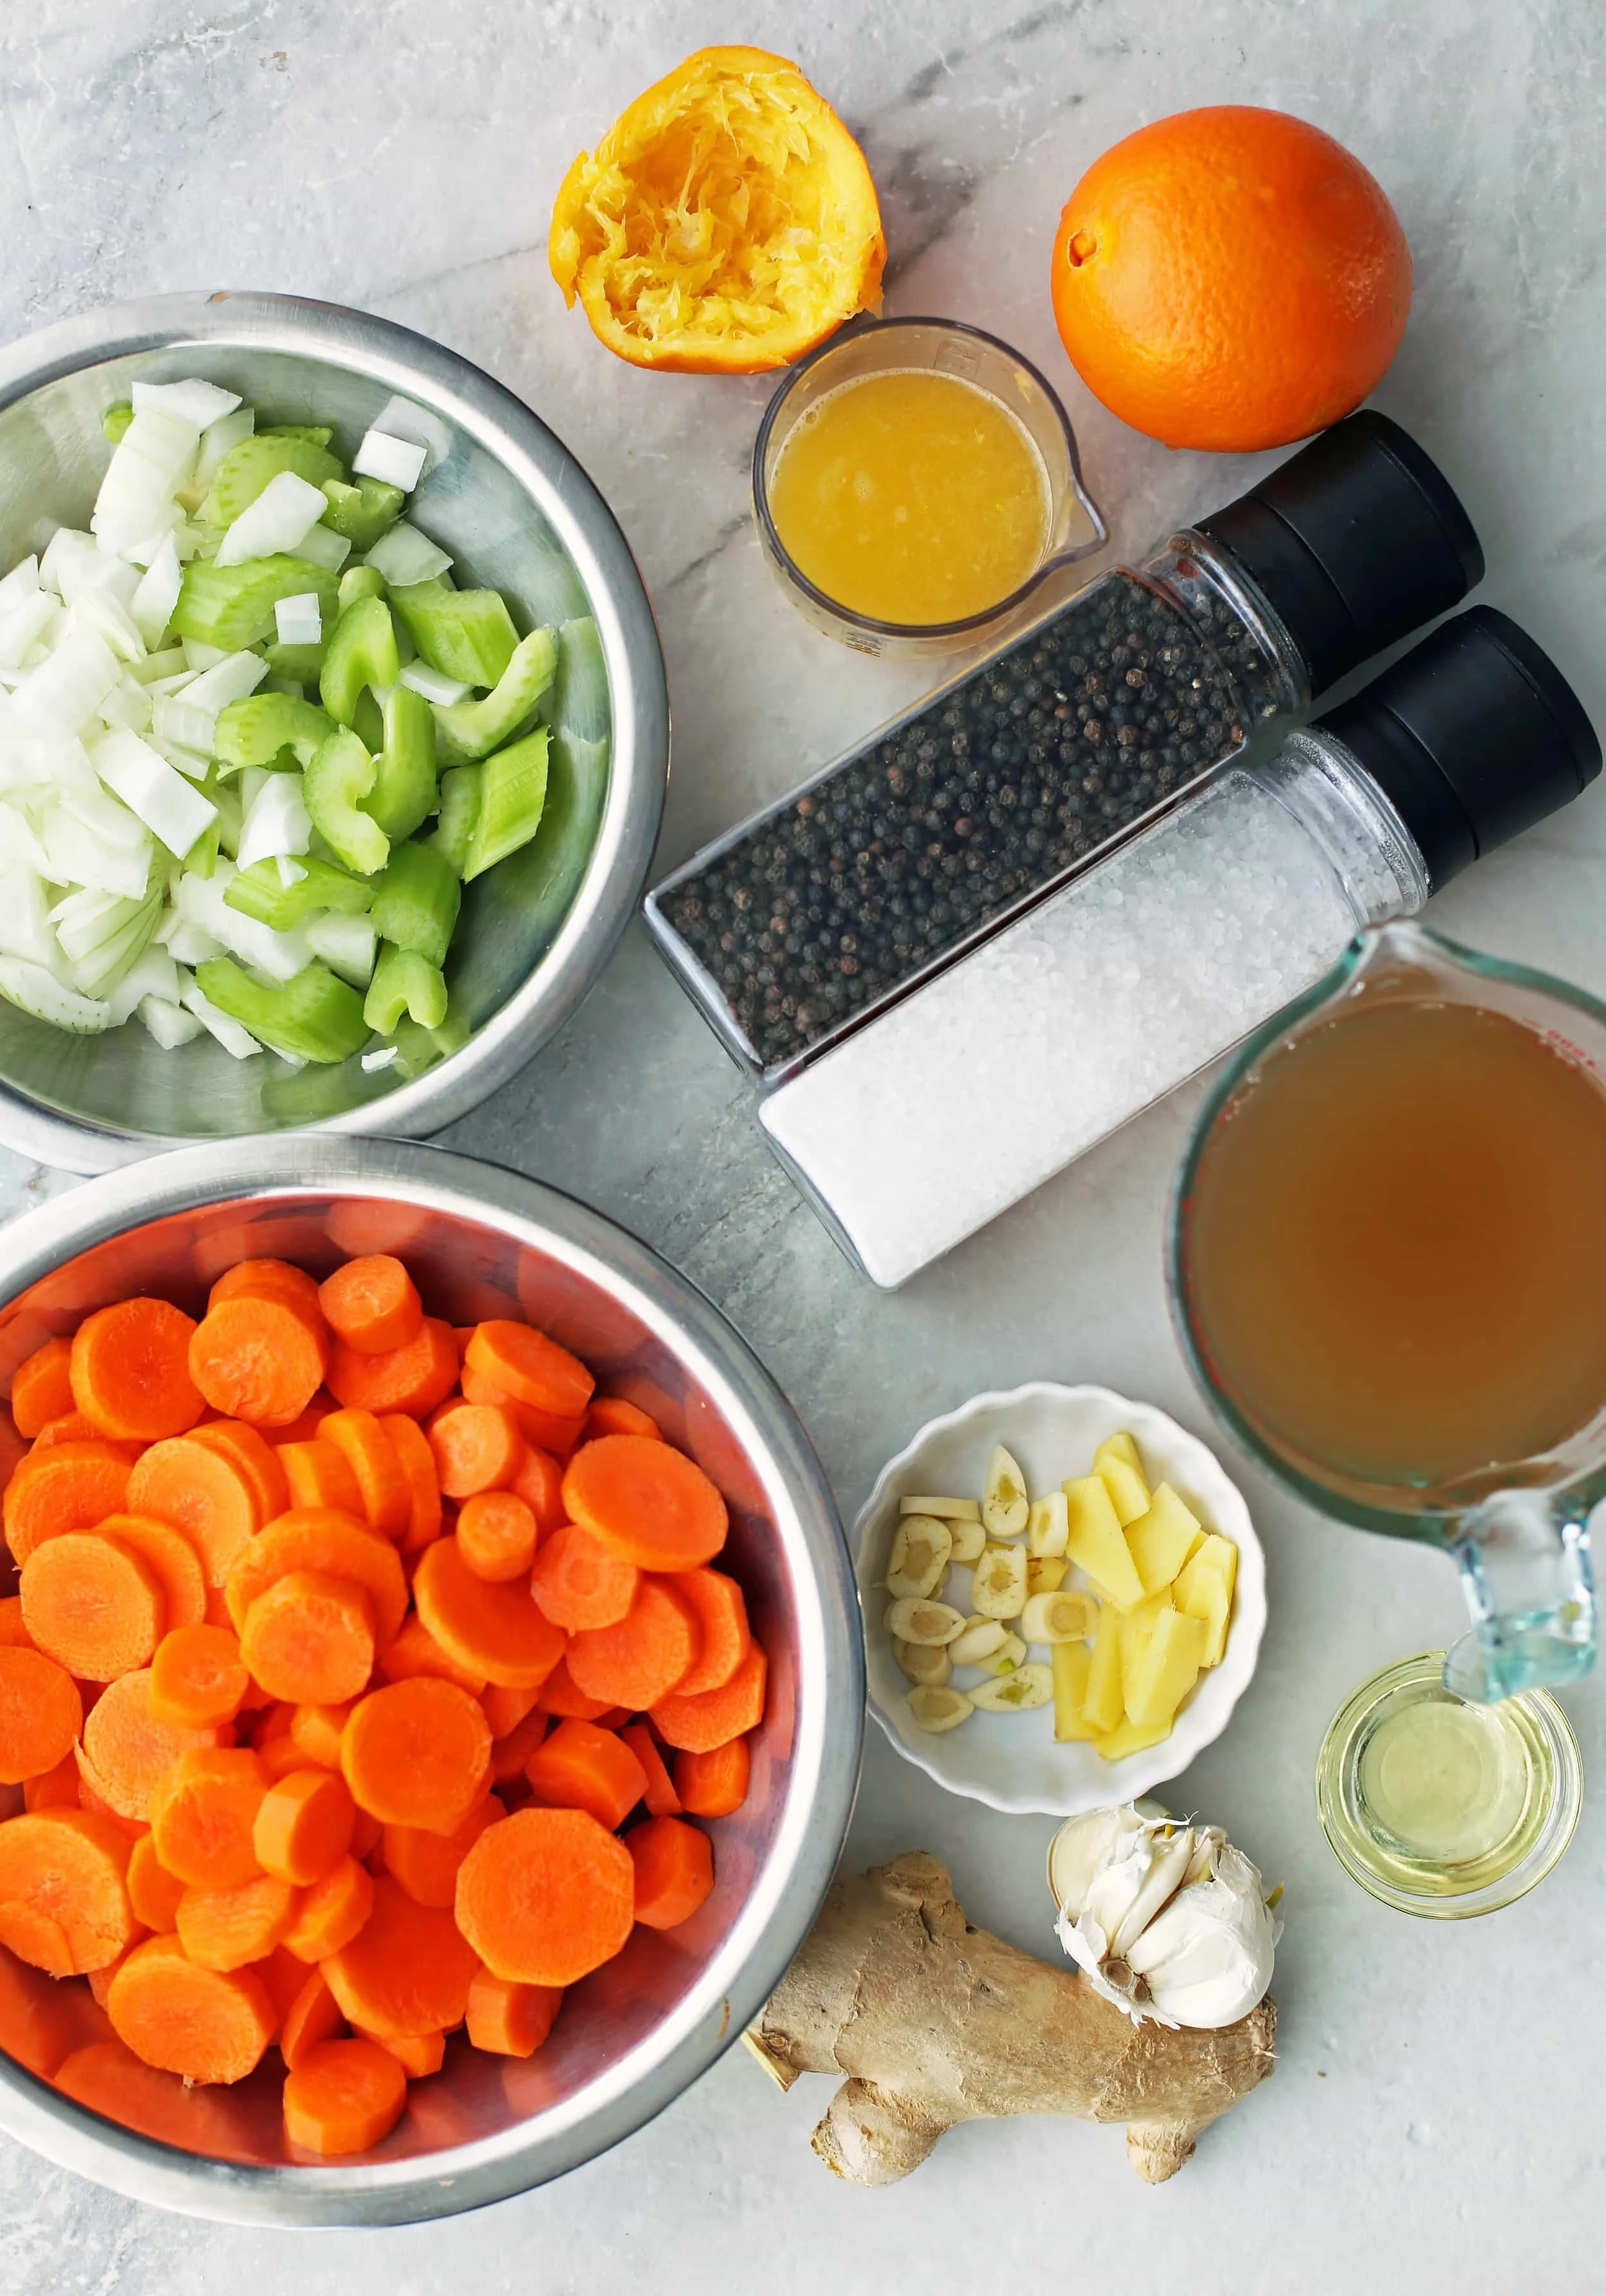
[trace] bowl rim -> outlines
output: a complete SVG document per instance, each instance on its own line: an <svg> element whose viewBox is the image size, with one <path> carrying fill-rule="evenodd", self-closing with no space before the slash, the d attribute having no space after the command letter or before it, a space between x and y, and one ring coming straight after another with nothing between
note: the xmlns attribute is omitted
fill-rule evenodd
<svg viewBox="0 0 1606 2296"><path fill-rule="evenodd" d="M1036 1380L1008 1390L987 1390L926 1422L881 1470L849 1533L855 1572L865 1620L866 1693L869 1710L897 1751L945 1790L1009 1815L1044 1815L1062 1818L1140 1797L1175 1777L1225 1731L1256 1669L1266 1621L1265 1554L1247 1501L1211 1447L1158 1406L1127 1398L1099 1383ZM944 1433L965 1431L977 1421L1042 1402L1101 1408L1112 1430L1131 1425L1140 1445L1149 1437L1198 1464L1188 1472L1189 1481L1207 1480L1212 1488L1212 1528L1224 1529L1240 1546L1240 1561L1227 1653L1205 1685L1218 1694L1207 1704L1196 1695L1165 1741L1111 1765L1101 1764L1086 1788L1069 1784L1052 1800L1035 1790L1018 1792L955 1777L943 1764L946 1735L905 1733L877 1683L881 1669L871 1651L870 1587L866 1582L873 1537L882 1527L888 1499L929 1440ZM1065 1751L1087 1755L1089 1749L1077 1746Z"/></svg>
<svg viewBox="0 0 1606 2296"><path fill-rule="evenodd" d="M389 319L294 294L225 289L164 293L94 308L0 347L0 413L61 378L123 357L234 345L310 357L371 377L381 388L413 396L471 436L508 470L537 505L570 560L594 610L607 668L613 718L609 791L591 856L558 933L527 980L459 1050L387 1095L291 1131L418 1136L460 1119L517 1072L568 1020L595 981L641 900L661 820L671 742L663 650L643 579L616 518L580 462L532 408L461 354ZM184 1144L186 1138L125 1133L51 1110L0 1081L0 1144L64 1170L97 1173Z"/></svg>
<svg viewBox="0 0 1606 2296"><path fill-rule="evenodd" d="M680 2002L627 2054L560 2105L470 2144L414 2159L330 2166L252 2165L194 2153L138 2135L78 2106L0 2051L0 2129L50 2159L127 2196L213 2220L311 2226L400 2224L453 2214L525 2191L595 2156L649 2121L741 2037L795 1955L832 1879L856 1795L864 1721L864 1653L851 1564L830 1483L783 1390L726 1318L698 1288L617 1222L541 1183L453 1151L413 1143L294 1135L257 1136L176 1151L90 1182L0 1230L0 1307L79 1252L152 1221L209 1205L324 1194L392 1197L490 1226L605 1287L684 1361L759 1470L799 1570L798 1701L787 1775L814 1779L811 1793L791 1790L766 1864L726 1936Z"/></svg>

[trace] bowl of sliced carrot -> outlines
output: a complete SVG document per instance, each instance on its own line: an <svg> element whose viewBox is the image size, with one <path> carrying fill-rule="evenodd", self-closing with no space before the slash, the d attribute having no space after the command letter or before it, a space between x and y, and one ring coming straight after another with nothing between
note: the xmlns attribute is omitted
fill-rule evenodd
<svg viewBox="0 0 1606 2296"><path fill-rule="evenodd" d="M479 2204L561 2174L639 2127L742 2032L799 1944L835 1866L857 1777L864 1679L853 1582L828 1486L785 1400L716 1310L642 1245L598 1215L516 1176L423 1146L303 1139L182 1151L91 1184L0 1235L0 1491L6 1552L0 1612L0 2127L52 2159L137 2198L217 2218L320 2224L404 2222Z"/></svg>

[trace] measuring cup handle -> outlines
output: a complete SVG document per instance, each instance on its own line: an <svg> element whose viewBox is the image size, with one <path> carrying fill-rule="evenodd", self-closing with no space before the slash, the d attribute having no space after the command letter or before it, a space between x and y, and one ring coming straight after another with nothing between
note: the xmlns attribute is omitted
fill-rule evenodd
<svg viewBox="0 0 1606 2296"><path fill-rule="evenodd" d="M1444 1674L1446 1686L1466 1700L1489 1704L1528 1688L1571 1683L1592 1671L1597 1648L1597 1609L1586 1516L1566 1497L1520 1489L1495 1494L1462 1517L1454 1543L1473 1626L1446 1655Z"/></svg>

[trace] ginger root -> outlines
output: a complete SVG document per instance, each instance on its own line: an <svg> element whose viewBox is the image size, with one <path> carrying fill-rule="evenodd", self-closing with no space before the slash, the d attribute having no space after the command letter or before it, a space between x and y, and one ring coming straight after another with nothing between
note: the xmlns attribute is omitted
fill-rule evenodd
<svg viewBox="0 0 1606 2296"><path fill-rule="evenodd" d="M946 1866L930 1853L911 1852L866 1874L839 1874L805 1945L748 2037L750 2046L784 2087L804 2070L848 2074L812 2136L814 2149L837 2175L863 2186L891 2184L920 2166L946 2129L970 2120L1034 2112L1126 2123L1130 2165L1148 2182L1164 2181L1189 2159L1200 2133L1272 2072L1275 2009L1269 1997L1236 2024L1215 2032L1135 2025L1071 1970L1045 1964L967 1923Z"/></svg>

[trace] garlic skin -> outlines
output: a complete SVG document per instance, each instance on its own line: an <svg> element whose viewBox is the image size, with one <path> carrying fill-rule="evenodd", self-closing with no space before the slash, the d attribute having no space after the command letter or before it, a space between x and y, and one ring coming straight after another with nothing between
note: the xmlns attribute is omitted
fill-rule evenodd
<svg viewBox="0 0 1606 2296"><path fill-rule="evenodd" d="M1217 1826L1182 1825L1128 1804L1090 1813L1062 1826L1050 1850L1050 1879L1060 1909L1055 1929L1065 1949L1100 1994L1137 2021L1214 2030L1234 2022L1255 2006L1268 1988L1280 1927L1266 1906L1260 1874Z"/></svg>

